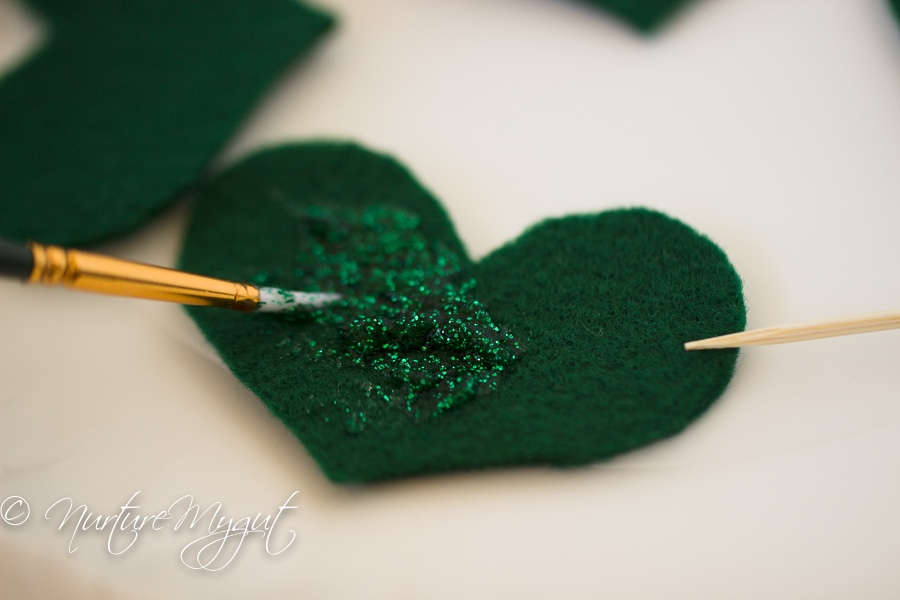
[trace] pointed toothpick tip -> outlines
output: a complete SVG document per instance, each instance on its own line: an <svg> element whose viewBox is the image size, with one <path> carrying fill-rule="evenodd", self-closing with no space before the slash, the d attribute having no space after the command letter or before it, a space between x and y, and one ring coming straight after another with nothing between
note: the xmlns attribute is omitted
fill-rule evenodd
<svg viewBox="0 0 900 600"><path fill-rule="evenodd" d="M770 345L865 333L900 328L900 311L886 311L888 312L869 313L826 320L783 326L779 326L734 333L685 343L684 347L686 351L733 348L756 345Z"/></svg>

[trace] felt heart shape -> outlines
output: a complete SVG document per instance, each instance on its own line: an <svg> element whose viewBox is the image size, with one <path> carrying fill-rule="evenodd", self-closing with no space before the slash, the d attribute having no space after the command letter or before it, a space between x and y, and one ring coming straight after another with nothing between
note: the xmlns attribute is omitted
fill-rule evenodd
<svg viewBox="0 0 900 600"><path fill-rule="evenodd" d="M281 71L330 27L332 19L293 0L80 0L28 0L50 26L49 40L44 48L0 83L0 237L67 244L92 242L143 223L197 177Z"/></svg>
<svg viewBox="0 0 900 600"><path fill-rule="evenodd" d="M546 221L476 264L470 263L442 207L396 161L347 144L308 144L265 151L228 170L201 192L183 250L181 266L187 270L292 289L339 291L346 300L318 313L275 316L193 308L190 313L233 371L298 436L331 479L343 482L367 481L428 472L529 463L577 465L617 454L678 432L699 415L722 393L733 373L737 351L685 352L683 342L742 329L746 319L740 279L722 251L686 226L659 213L639 208Z"/></svg>

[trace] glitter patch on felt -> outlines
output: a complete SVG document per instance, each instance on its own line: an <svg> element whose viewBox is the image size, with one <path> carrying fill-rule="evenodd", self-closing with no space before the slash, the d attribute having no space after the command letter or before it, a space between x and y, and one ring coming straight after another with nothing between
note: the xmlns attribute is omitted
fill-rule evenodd
<svg viewBox="0 0 900 600"><path fill-rule="evenodd" d="M349 361L376 374L366 392L372 399L383 401L416 417L437 416L496 388L503 373L509 371L523 351L515 336L493 321L484 306L474 297L475 280L461 278L461 259L443 244L427 240L419 230L419 217L401 210L378 206L359 211L314 207L299 211L291 206L291 211L299 220L298 243L291 284L301 290L341 293L342 300L320 310L282 317L289 320L311 319L336 327L339 336L332 340L305 339L305 343L319 359L327 356ZM363 427L366 416L361 413L354 421ZM256 281L265 280L267 274L260 274Z"/></svg>

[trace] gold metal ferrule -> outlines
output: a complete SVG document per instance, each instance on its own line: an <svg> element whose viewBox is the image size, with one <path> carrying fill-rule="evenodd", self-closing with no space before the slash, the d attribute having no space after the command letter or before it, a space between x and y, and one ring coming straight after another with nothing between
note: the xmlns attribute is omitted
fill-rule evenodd
<svg viewBox="0 0 900 600"><path fill-rule="evenodd" d="M259 302L259 289L251 285L187 273L171 269L61 247L31 243L29 247L34 258L34 267L28 282L53 286L60 285L72 289L113 295L172 302L184 304L222 307L247 312L255 310Z"/></svg>

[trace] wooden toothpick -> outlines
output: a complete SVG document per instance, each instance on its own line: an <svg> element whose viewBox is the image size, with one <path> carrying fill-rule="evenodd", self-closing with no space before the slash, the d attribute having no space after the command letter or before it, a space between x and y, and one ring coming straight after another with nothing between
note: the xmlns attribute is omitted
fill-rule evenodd
<svg viewBox="0 0 900 600"><path fill-rule="evenodd" d="M697 350L731 348L743 346L778 344L878 331L896 328L900 328L900 310L858 315L801 324L771 327L736 333L684 343L685 350Z"/></svg>

